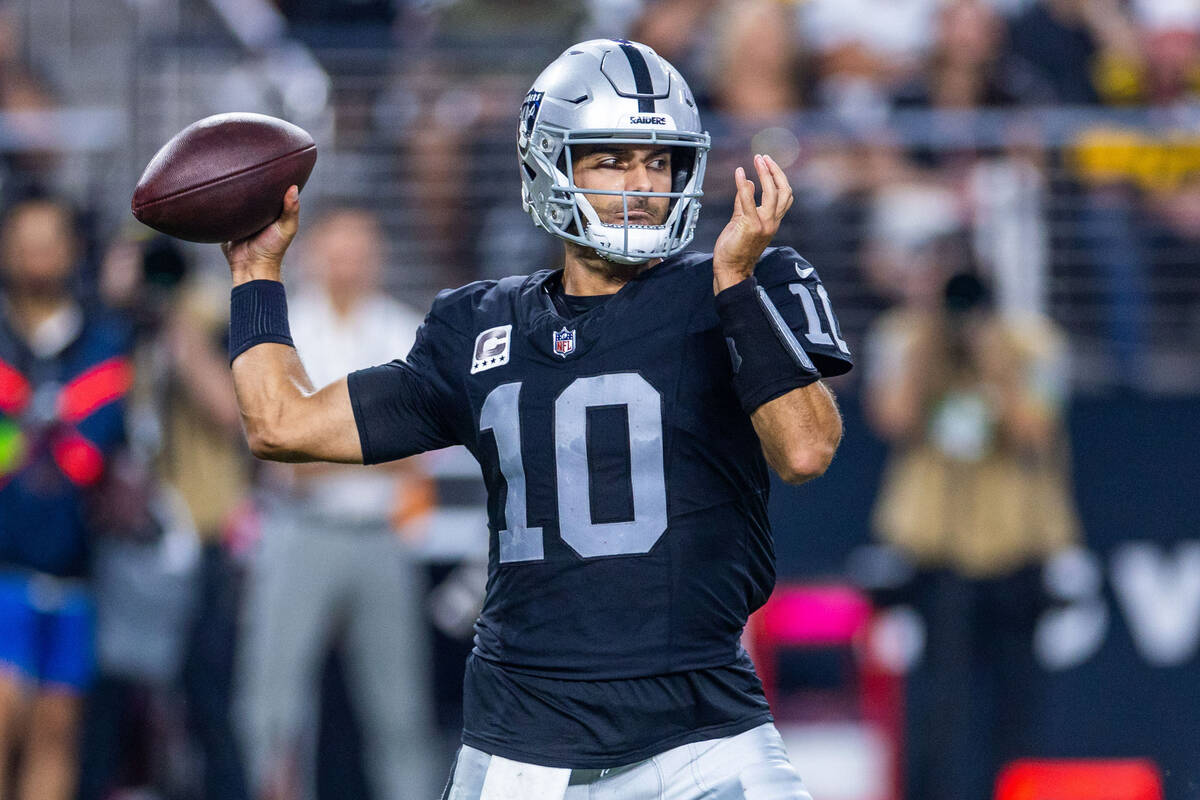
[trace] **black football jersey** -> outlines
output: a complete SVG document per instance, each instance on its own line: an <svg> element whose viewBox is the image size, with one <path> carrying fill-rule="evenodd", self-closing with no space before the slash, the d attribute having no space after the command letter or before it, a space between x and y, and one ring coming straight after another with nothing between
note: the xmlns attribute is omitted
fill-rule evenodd
<svg viewBox="0 0 1200 800"><path fill-rule="evenodd" d="M574 316L561 316L551 295L562 273L548 272L474 284L438 295L407 359L351 374L349 387L365 461L375 463L453 444L465 444L479 460L488 491L490 546L488 587L464 684L464 743L506 758L551 766L601 768L624 765L688 742L740 733L771 719L763 692L738 638L749 614L766 600L774 581L773 543L766 513L768 472L756 434L732 389L733 358L715 309L711 255L685 252L649 269L602 303ZM850 370L851 361L826 292L812 266L789 248L768 249L756 268L756 278L823 376Z"/></svg>
<svg viewBox="0 0 1200 800"><path fill-rule="evenodd" d="M774 583L774 552L767 512L768 473L757 436L731 388L731 357L715 309L711 255L685 252L643 272L602 305L568 320L558 315L548 291L556 272L479 282L438 295L407 359L351 374L349 387L366 463L381 462L452 444L464 444L479 460L489 496L490 559L486 601L476 626L475 654L490 661L547 677L598 680L633 678L732 664L739 658L739 638L748 615L765 601ZM766 251L755 275L823 376L841 374L852 364L825 290L811 265L788 247Z"/></svg>

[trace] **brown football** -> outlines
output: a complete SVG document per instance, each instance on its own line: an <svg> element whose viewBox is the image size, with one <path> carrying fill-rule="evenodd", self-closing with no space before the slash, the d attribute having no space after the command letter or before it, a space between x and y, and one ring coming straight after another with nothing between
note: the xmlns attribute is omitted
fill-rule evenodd
<svg viewBox="0 0 1200 800"><path fill-rule="evenodd" d="M136 219L162 233L193 242L220 242L245 238L271 224L281 213L284 194L291 184L303 187L316 162L317 152L313 139L304 129L280 119L255 113L225 113L199 120L178 133L153 156L136 186L131 205Z"/></svg>

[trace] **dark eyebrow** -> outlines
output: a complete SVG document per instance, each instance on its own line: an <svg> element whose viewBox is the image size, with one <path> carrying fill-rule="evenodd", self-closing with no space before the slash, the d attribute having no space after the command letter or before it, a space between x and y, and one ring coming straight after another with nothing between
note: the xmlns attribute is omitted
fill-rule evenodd
<svg viewBox="0 0 1200 800"><path fill-rule="evenodd" d="M571 158L574 163L578 163L588 158L619 155L614 149L607 149L601 145L589 144L587 145L578 145L572 150Z"/></svg>
<svg viewBox="0 0 1200 800"><path fill-rule="evenodd" d="M620 158L628 158L629 150L622 147L606 147L602 145L587 145L586 147L595 148L577 152L574 157L576 161L595 156L610 156ZM650 160L671 154L671 148L665 145L651 150L647 155L647 160Z"/></svg>

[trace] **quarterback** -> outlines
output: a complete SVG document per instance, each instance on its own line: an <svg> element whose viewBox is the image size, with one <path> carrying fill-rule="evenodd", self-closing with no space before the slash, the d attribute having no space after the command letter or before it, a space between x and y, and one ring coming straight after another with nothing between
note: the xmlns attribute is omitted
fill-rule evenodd
<svg viewBox="0 0 1200 800"><path fill-rule="evenodd" d="M732 216L710 254L687 251L696 222L709 143L687 84L675 69L644 44L596 39L570 47L537 78L519 110L518 152L524 204L534 223L565 241L563 268L473 284L438 294L408 356L314 389L291 345L281 274L282 257L298 228L298 192L289 188L280 220L252 238L223 246L234 278L230 343L233 374L251 449L265 459L377 463L459 443L479 460L489 495L490 575L465 680L463 740L444 797L454 800L784 800L810 797L790 764L740 637L748 616L767 599L774 582L774 548L766 511L770 469L792 484L824 473L841 437L840 415L821 377L844 373L852 365L827 293L813 268L791 248L767 248L793 199L788 180L770 157L753 158L761 193L740 167Z"/></svg>

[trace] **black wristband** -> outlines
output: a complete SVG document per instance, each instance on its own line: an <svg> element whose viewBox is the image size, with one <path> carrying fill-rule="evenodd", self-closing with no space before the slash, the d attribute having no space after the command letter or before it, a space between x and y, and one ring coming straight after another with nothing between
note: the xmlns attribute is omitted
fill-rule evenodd
<svg viewBox="0 0 1200 800"><path fill-rule="evenodd" d="M733 367L733 388L747 415L763 404L789 391L812 383L822 377L768 296L753 276L716 294L716 307L729 348Z"/></svg>
<svg viewBox="0 0 1200 800"><path fill-rule="evenodd" d="M269 342L294 346L289 330L286 297L283 284L273 280L254 280L234 287L231 294L231 305L229 339L229 356L231 364L244 351L258 344Z"/></svg>

